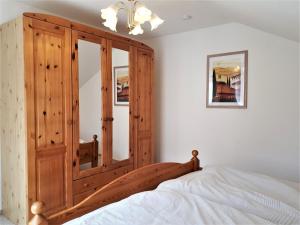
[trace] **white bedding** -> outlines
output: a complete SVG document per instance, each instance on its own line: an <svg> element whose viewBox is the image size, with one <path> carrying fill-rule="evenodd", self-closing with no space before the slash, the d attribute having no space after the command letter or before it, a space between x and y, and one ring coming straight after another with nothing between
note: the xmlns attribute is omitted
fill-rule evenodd
<svg viewBox="0 0 300 225"><path fill-rule="evenodd" d="M228 168L212 167L207 167L202 171L191 173L176 179L167 181L160 184L156 190L136 194L116 203L111 204L99 209L67 223L64 225L162 225L166 224L173 225L227 224L300 224L300 192L296 189L276 179L266 176L252 173L248 173Z"/></svg>

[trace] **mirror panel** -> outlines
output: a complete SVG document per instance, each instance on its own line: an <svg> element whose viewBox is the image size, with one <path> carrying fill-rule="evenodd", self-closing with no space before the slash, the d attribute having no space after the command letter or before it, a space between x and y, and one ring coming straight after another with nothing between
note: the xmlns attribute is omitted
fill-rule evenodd
<svg viewBox="0 0 300 225"><path fill-rule="evenodd" d="M80 170L84 170L100 166L102 162L101 138L101 130L102 124L101 119L102 115L101 106L101 102L102 98L101 93L101 46L100 44L78 39L78 54L79 98L79 158Z"/></svg>
<svg viewBox="0 0 300 225"><path fill-rule="evenodd" d="M112 76L113 106L113 128L112 159L112 163L116 163L129 158L129 95L129 52L127 51L116 48L112 48Z"/></svg>

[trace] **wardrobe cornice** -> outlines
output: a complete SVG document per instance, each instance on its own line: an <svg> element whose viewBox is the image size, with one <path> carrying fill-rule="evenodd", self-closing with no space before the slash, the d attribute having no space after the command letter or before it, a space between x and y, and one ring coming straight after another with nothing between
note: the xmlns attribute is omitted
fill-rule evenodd
<svg viewBox="0 0 300 225"><path fill-rule="evenodd" d="M50 23L80 31L99 36L104 38L122 42L129 45L133 45L133 46L147 50L153 51L153 49L145 44L141 42L125 37L120 35L105 31L100 28L96 28L76 22L63 18L56 16L39 13L32 13L26 12L22 14L26 17L28 17Z"/></svg>

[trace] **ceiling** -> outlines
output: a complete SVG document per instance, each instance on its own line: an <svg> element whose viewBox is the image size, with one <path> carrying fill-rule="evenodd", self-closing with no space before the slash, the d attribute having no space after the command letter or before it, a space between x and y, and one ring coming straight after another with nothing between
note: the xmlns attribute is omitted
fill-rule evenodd
<svg viewBox="0 0 300 225"><path fill-rule="evenodd" d="M299 42L299 0L292 1L286 0L206 0L141 0L146 6L165 20L164 24L160 26L157 30L150 32L150 26L147 22L144 26L145 33L138 37L144 39L191 30L234 22L243 24ZM105 8L118 0L47 0L16 0L40 9L48 11L52 13L99 27L103 27L100 16L100 9ZM127 34L126 21L126 15L125 11L120 11L120 18L117 29L121 34ZM189 15L193 17L189 20L183 20L184 15Z"/></svg>

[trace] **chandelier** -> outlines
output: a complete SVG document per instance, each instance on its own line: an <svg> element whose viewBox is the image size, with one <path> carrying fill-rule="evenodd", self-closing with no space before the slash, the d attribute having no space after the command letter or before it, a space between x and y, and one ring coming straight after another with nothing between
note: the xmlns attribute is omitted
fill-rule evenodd
<svg viewBox="0 0 300 225"><path fill-rule="evenodd" d="M122 9L126 10L128 14L128 17L127 22L129 30L129 34L136 35L145 33L144 32L141 26L141 25L148 21L151 25L151 30L152 30L156 29L159 25L163 23L164 21L155 14L153 13L141 3L135 0L128 0L130 5L126 5L123 1L120 1L106 8L101 10L101 18L105 20L107 20L102 24L106 27L110 28L110 30L115 31L116 31L116 27L118 20L117 15L119 10Z"/></svg>

